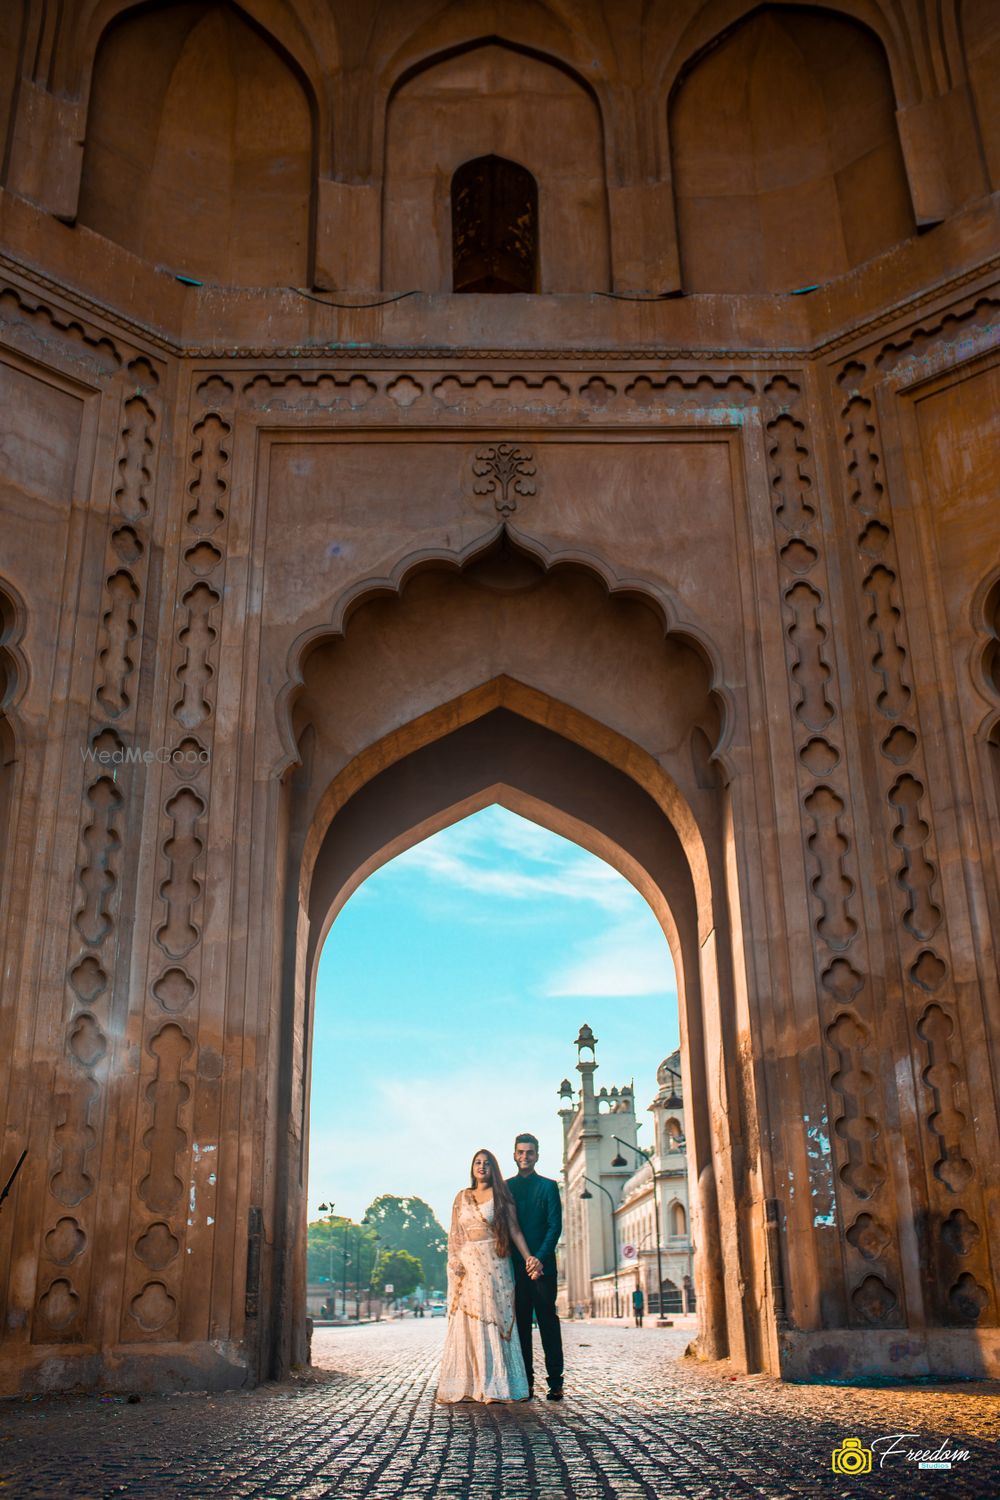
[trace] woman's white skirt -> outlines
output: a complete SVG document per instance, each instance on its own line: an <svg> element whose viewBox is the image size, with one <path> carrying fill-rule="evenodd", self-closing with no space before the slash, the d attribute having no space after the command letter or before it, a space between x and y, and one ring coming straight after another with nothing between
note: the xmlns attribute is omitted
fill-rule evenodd
<svg viewBox="0 0 1000 1500"><path fill-rule="evenodd" d="M459 1252L466 1274L450 1277L448 1326L436 1400L446 1404L469 1400L485 1402L527 1400L528 1382L514 1320L514 1281L510 1258L498 1258L491 1237L466 1243Z"/></svg>

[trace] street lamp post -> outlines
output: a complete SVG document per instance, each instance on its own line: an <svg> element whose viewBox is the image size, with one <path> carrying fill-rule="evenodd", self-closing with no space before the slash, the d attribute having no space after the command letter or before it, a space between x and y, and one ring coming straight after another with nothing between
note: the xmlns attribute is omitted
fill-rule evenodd
<svg viewBox="0 0 1000 1500"><path fill-rule="evenodd" d="M615 1220L615 1207L614 1200L611 1194L603 1185L584 1175L584 1181L599 1189L608 1199L611 1210L611 1225L612 1231L615 1317L619 1319L621 1315L619 1299L617 1226ZM585 1188L580 1195L580 1199L589 1200L594 1196Z"/></svg>
<svg viewBox="0 0 1000 1500"><path fill-rule="evenodd" d="M328 1280L330 1287L330 1317L335 1316L335 1292L333 1266L334 1249L332 1233L335 1202L319 1204L319 1212L326 1215L328 1228L330 1229L330 1238L328 1246Z"/></svg>
<svg viewBox="0 0 1000 1500"><path fill-rule="evenodd" d="M662 1271L661 1227L656 1182L656 1171L655 1162L636 1147L614 1135L613 1139L621 1146L625 1146L644 1162L648 1161L651 1167L655 1223L658 1285L657 1291L658 1321L663 1321L662 1296L663 1279ZM614 1167L626 1166L626 1162L619 1152L610 1164Z"/></svg>
<svg viewBox="0 0 1000 1500"><path fill-rule="evenodd" d="M360 1281L362 1260L361 1255L361 1238L362 1228L359 1224L356 1228L355 1281L355 1321L360 1321Z"/></svg>
<svg viewBox="0 0 1000 1500"><path fill-rule="evenodd" d="M342 1314L346 1321L346 1305L348 1254L350 1221L346 1220L344 1227L343 1271L342 1276Z"/></svg>
<svg viewBox="0 0 1000 1500"><path fill-rule="evenodd" d="M371 1316L371 1281L378 1255L378 1245L380 1242L380 1237L376 1232L373 1236L371 1249L372 1251L372 1260L369 1270L366 1295L367 1309L367 1315L370 1320Z"/></svg>

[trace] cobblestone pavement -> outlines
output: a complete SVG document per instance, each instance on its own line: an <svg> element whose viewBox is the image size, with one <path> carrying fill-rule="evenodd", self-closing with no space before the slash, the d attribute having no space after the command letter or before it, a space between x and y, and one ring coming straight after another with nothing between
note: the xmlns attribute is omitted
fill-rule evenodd
<svg viewBox="0 0 1000 1500"><path fill-rule="evenodd" d="M318 1371L306 1380L239 1393L161 1397L49 1397L0 1403L0 1496L28 1500L214 1496L300 1500L329 1496L361 1500L604 1500L752 1500L807 1496L977 1497L1000 1496L1000 1386L869 1389L785 1385L760 1377L730 1379L691 1360L678 1359L688 1338L684 1332L567 1324L567 1397L564 1402L439 1408L432 1400L444 1331L443 1319L318 1330L313 1351ZM936 1449L942 1439L970 1454L947 1472L924 1471L902 1457L857 1478L834 1474L830 1454L846 1437L873 1438L911 1432L915 1447Z"/></svg>

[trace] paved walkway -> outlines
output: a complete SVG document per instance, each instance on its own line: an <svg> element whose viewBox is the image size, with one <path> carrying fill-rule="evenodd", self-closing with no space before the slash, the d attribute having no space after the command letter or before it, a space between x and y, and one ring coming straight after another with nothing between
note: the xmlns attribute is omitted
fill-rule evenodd
<svg viewBox="0 0 1000 1500"><path fill-rule="evenodd" d="M114 1496L150 1500L218 1496L262 1500L315 1500L328 1496L367 1500L754 1500L807 1496L992 1498L1000 1495L1000 1403L997 1386L862 1390L782 1385L762 1377L731 1379L682 1358L686 1332L566 1324L568 1398L561 1404L437 1407L433 1395L445 1324L427 1319L317 1331L313 1351L318 1370L310 1379L244 1393L159 1398L55 1397L0 1403L0 1496L5 1500L101 1500ZM830 1453L848 1436L870 1441L893 1433L914 1433L913 1446L961 1448L970 1454L948 1471L923 1471L902 1456L855 1478L833 1473Z"/></svg>

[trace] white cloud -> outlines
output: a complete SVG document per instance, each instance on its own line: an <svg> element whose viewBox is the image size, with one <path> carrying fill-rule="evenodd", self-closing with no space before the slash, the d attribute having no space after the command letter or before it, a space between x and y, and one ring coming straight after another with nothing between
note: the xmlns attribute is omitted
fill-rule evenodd
<svg viewBox="0 0 1000 1500"><path fill-rule="evenodd" d="M675 985L672 961L665 937L657 930L651 930L650 922L632 921L615 924L580 946L574 959L549 977L543 987L543 994L548 997L619 997L674 993Z"/></svg>
<svg viewBox="0 0 1000 1500"><path fill-rule="evenodd" d="M489 842L518 854L524 858L547 864L559 865L564 863L570 852L563 840L548 829L497 804L483 810L480 816L483 843Z"/></svg>
<svg viewBox="0 0 1000 1500"><path fill-rule="evenodd" d="M570 843L500 808L487 810L426 840L397 856L395 863L397 870L416 872L451 887L518 901L551 899L589 901L612 913L623 913L633 907L637 894L612 867L588 854L579 854ZM502 845L508 856L505 862L498 861L497 846ZM530 868L531 864L544 866L541 871Z"/></svg>
<svg viewBox="0 0 1000 1500"><path fill-rule="evenodd" d="M459 1189L467 1185L470 1162L475 1151L484 1145L495 1152L503 1169L513 1175L513 1139L518 1132L527 1129L539 1136L542 1155L538 1169L545 1175L558 1176L561 1166L561 1127L555 1115L555 1088L549 1073L519 1066L514 1074L506 1069L501 1055L484 1058L482 1066L422 1077L397 1077L380 1081L356 1125L349 1118L333 1128L317 1124L310 1130L310 1218L315 1217L317 1203L334 1199L337 1212L359 1219L376 1192L419 1196L429 1203L447 1230L452 1202ZM552 1100L550 1109L539 1112L538 1099Z"/></svg>

